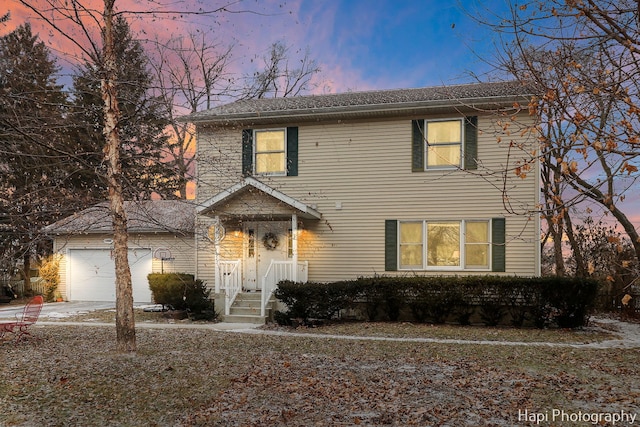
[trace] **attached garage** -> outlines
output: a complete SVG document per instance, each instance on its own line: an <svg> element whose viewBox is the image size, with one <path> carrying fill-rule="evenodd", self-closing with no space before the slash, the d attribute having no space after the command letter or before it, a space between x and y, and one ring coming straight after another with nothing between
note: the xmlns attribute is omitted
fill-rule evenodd
<svg viewBox="0 0 640 427"><path fill-rule="evenodd" d="M133 298L135 303L150 303L152 299L147 277L149 273L194 273L195 265L194 245L195 241L194 229L195 211L193 204L188 201L172 200L125 202L128 226L128 258L132 276ZM59 268L60 282L56 291L67 301L116 301L115 278L115 265L112 255L114 238L108 204L99 204L44 228L53 240L54 252L60 255L60 264Z"/></svg>
<svg viewBox="0 0 640 427"><path fill-rule="evenodd" d="M110 249L69 249L68 254L68 272L69 282L68 299L72 301L115 301L115 266ZM132 276L133 294L134 303L147 303L153 301L146 276L152 272L152 255L150 249L138 248L140 249L130 249L128 256Z"/></svg>

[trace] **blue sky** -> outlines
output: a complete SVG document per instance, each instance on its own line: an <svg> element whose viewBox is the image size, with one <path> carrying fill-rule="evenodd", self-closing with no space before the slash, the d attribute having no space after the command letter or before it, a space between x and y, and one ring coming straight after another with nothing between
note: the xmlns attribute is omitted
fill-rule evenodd
<svg viewBox="0 0 640 427"><path fill-rule="evenodd" d="M331 87L338 91L414 87L467 82L474 81L468 71L481 75L490 68L478 55L489 58L493 55L494 33L476 22L467 14L476 12L478 7L506 11L508 7L504 0L481 1L393 0L301 0L292 17L296 22L296 30L283 32L285 42L302 47L309 46L312 56L322 65L324 77L333 82ZM267 23L273 30L273 35L280 34L278 30L279 20Z"/></svg>
<svg viewBox="0 0 640 427"><path fill-rule="evenodd" d="M327 62L331 63L340 60L340 67L348 71L354 79L351 83L339 81L340 87L351 84L347 89L359 89L427 86L470 81L469 70L480 72L487 70L488 66L480 61L474 52L484 54L491 49L491 32L476 23L466 15L464 8L472 8L472 2L467 2L466 7L457 1L377 0L338 0L322 2L311 0L303 0L300 10L300 17L311 22L311 29L328 25L332 27L330 35L316 48L312 30L308 40L312 51L324 56L324 52L334 50L333 55L327 55ZM333 21L314 21L313 17L320 3L330 3L333 7Z"/></svg>

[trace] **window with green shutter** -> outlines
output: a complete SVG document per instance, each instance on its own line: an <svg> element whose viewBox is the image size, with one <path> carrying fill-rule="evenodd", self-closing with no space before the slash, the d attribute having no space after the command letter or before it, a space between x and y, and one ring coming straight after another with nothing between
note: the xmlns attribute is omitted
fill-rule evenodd
<svg viewBox="0 0 640 427"><path fill-rule="evenodd" d="M259 130L247 129L242 130L242 171L245 176L254 175L277 175L298 176L298 127L287 127L289 128L271 129L261 129Z"/></svg>
<svg viewBox="0 0 640 427"><path fill-rule="evenodd" d="M492 272L506 272L506 223L505 218L492 218Z"/></svg>
<svg viewBox="0 0 640 427"><path fill-rule="evenodd" d="M385 271L410 270L433 270L486 271L505 272L505 218L495 218L490 220L480 219L436 221L426 220L385 220Z"/></svg>
<svg viewBox="0 0 640 427"><path fill-rule="evenodd" d="M253 129L244 129L242 132L242 172L244 176L249 176L253 175Z"/></svg>
<svg viewBox="0 0 640 427"><path fill-rule="evenodd" d="M385 220L385 271L397 271L397 262L398 238L397 234L398 220Z"/></svg>
<svg viewBox="0 0 640 427"><path fill-rule="evenodd" d="M454 169L458 168L469 169L477 169L477 117L473 117L445 119L423 120L412 120L412 171L417 172L432 169Z"/></svg>

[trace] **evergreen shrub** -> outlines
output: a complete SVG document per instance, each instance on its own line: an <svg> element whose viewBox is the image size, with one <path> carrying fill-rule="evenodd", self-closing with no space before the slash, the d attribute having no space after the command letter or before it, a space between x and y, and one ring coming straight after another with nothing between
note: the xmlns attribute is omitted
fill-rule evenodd
<svg viewBox="0 0 640 427"><path fill-rule="evenodd" d="M183 273L150 273L148 277L149 284L154 302L175 310L186 310L191 318L195 320L213 320L216 316L214 302L209 298L211 290L207 288L203 281L194 279L194 275Z"/></svg>
<svg viewBox="0 0 640 427"><path fill-rule="evenodd" d="M280 283L274 294L277 299L286 305L288 311L276 313L275 318L280 324L287 324L292 319L330 319L338 317L342 311L360 307L363 316L370 321L392 321L405 320L436 323L453 322L469 325L474 314L484 324L490 326L505 324L507 318L512 326L520 327L528 323L537 327L557 326L563 328L573 328L585 325L597 297L598 283L588 279L554 277L530 278L499 276L430 277L397 277L378 276L346 281L323 283L297 283L286 281Z"/></svg>

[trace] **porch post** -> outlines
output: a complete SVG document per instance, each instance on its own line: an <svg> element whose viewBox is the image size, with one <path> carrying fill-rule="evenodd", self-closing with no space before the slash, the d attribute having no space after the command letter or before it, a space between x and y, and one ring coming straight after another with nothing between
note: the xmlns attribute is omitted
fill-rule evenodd
<svg viewBox="0 0 640 427"><path fill-rule="evenodd" d="M217 295L220 291L221 280L220 263L220 240L216 238L214 240L214 249L215 247L214 253L215 273L215 277L214 281L215 285L215 292ZM218 228L220 224L220 219L217 214L215 217L215 223Z"/></svg>
<svg viewBox="0 0 640 427"><path fill-rule="evenodd" d="M297 214L293 213L291 218L292 232L292 264L293 262L292 271L292 281L297 282L298 276L297 272L298 264L298 223Z"/></svg>

